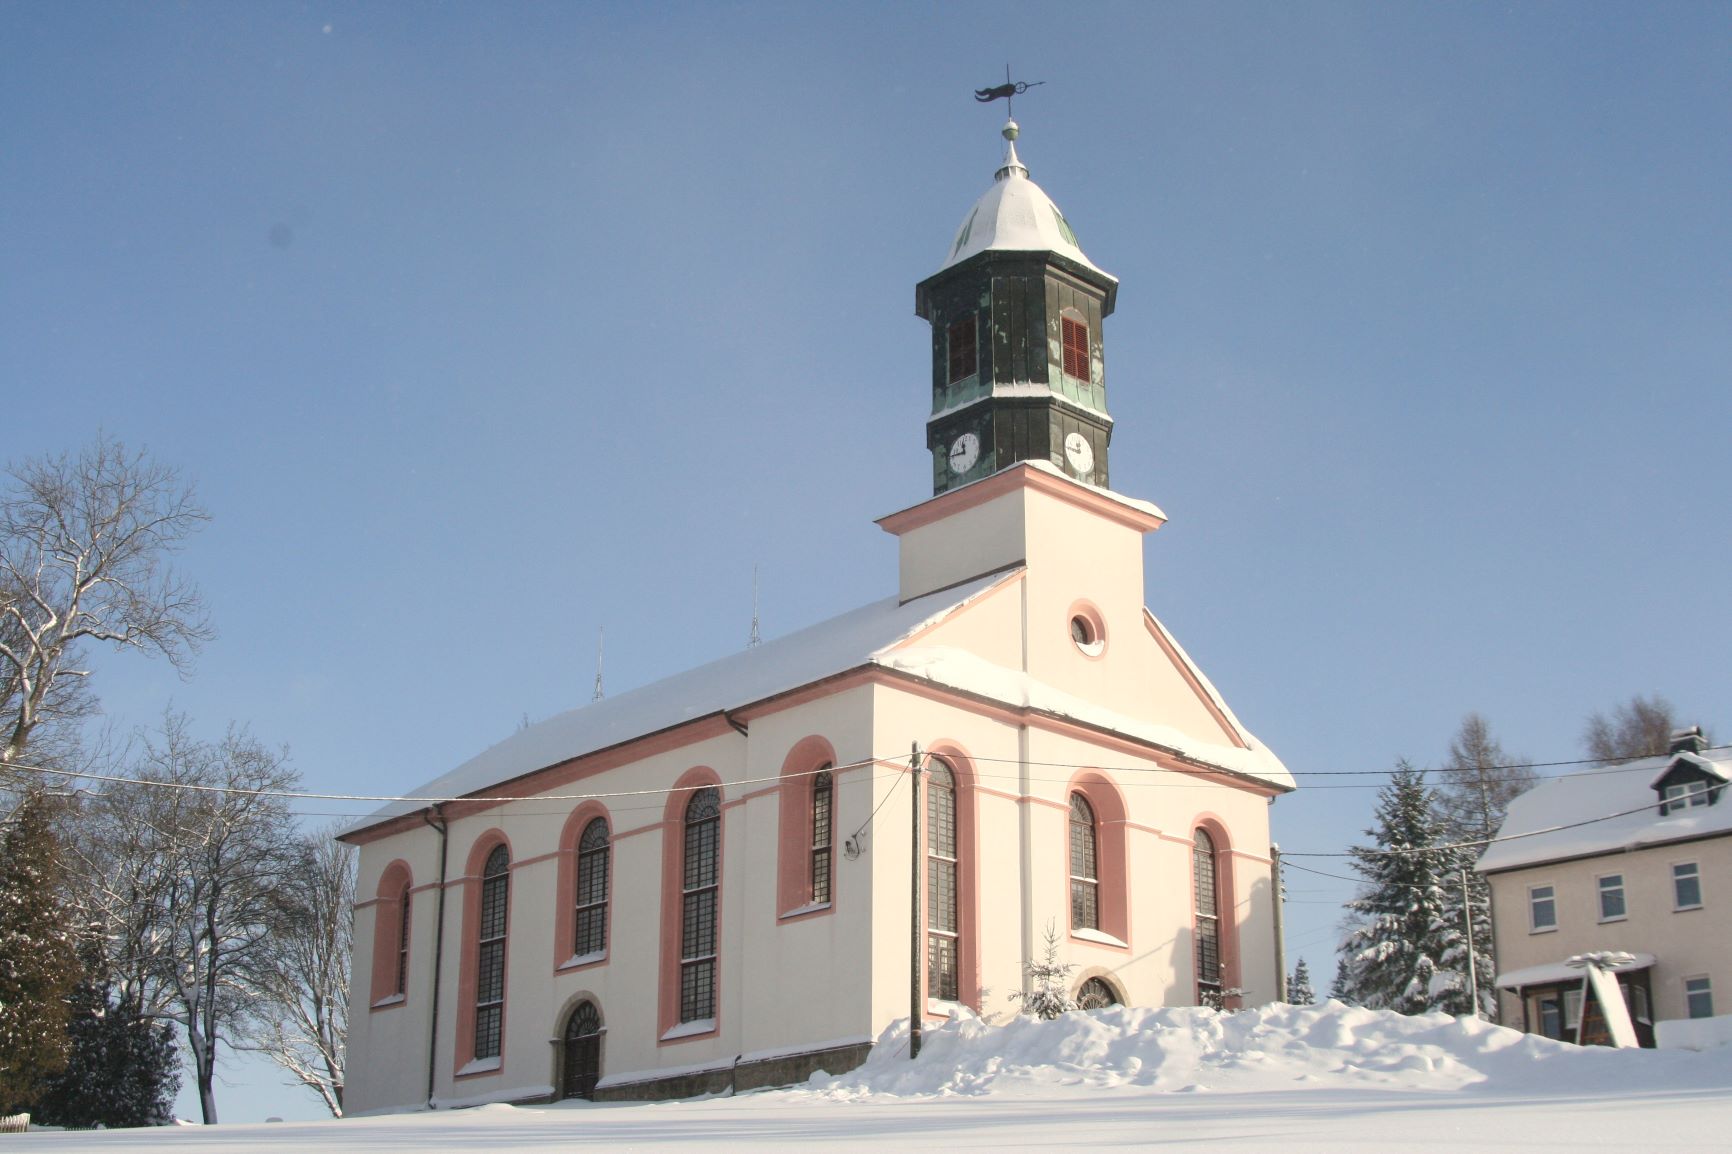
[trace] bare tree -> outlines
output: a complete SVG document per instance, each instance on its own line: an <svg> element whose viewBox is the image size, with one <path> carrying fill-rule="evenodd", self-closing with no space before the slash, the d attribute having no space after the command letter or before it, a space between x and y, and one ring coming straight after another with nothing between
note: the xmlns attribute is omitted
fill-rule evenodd
<svg viewBox="0 0 1732 1154"><path fill-rule="evenodd" d="M213 1086L219 1051L256 1030L265 991L273 981L279 945L295 925L299 853L291 814L281 794L299 781L281 752L270 749L235 727L215 744L194 738L184 717L169 715L159 736L143 739L126 775L138 783L114 784L89 800L80 830L87 899L105 925L123 986L132 987L147 1015L176 1023L185 1035L205 1123L218 1121Z"/></svg>
<svg viewBox="0 0 1732 1154"><path fill-rule="evenodd" d="M105 436L76 455L30 460L9 469L10 484L0 496L0 708L0 761L15 762L39 727L78 719L91 705L81 651L86 641L163 656L180 669L211 632L199 591L168 568L167 560L209 517L174 470Z"/></svg>
<svg viewBox="0 0 1732 1154"><path fill-rule="evenodd" d="M1604 764L1667 753L1671 732L1678 727L1674 707L1658 694L1651 698L1634 695L1629 702L1615 707L1609 717L1597 711L1589 716L1583 736L1589 756Z"/></svg>
<svg viewBox="0 0 1732 1154"><path fill-rule="evenodd" d="M1483 840L1493 837L1502 823L1510 801L1533 786L1538 776L1524 757L1507 754L1482 715L1472 711L1464 716L1450 744L1448 758L1439 771L1438 791L1441 815L1455 840Z"/></svg>
<svg viewBox="0 0 1732 1154"><path fill-rule="evenodd" d="M299 841L297 864L288 888L294 902L294 919L277 944L277 963L264 977L264 999L272 1012L265 1016L250 1045L276 1062L299 1084L317 1093L334 1117L343 1113L345 1043L348 1017L355 864L355 849L334 839L335 829L304 834Z"/></svg>

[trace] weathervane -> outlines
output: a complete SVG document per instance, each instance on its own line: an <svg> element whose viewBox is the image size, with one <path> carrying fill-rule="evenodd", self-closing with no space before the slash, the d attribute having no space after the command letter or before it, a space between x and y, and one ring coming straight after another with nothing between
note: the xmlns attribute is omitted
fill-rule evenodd
<svg viewBox="0 0 1732 1154"><path fill-rule="evenodd" d="M1029 88L1044 84L1044 82L1011 82L1010 77L1010 68L1007 62L1006 71L1006 83L997 86L975 90L975 98L978 102L987 103L1003 97L1007 102L1007 116L1012 112L1014 96L1024 94Z"/></svg>

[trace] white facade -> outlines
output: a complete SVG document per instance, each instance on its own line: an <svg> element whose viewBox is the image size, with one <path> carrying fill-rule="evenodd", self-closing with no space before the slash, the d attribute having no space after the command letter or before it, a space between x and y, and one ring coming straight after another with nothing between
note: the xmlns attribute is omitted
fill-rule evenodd
<svg viewBox="0 0 1732 1154"><path fill-rule="evenodd" d="M1217 845L1223 984L1253 1003L1273 999L1277 986L1268 849L1268 804L1292 779L1241 726L1141 602L1141 536L1161 522L1151 510L1025 463L883 521L902 539L904 596L529 729L447 778L428 786L427 796L508 799L395 805L347 836L361 846L348 1097L355 1112L542 1097L561 1092L564 1021L585 998L601 1011L601 1093L695 1071L708 1077L773 1056L831 1051L830 1065L858 1060L859 1047L911 1008L911 746L944 759L958 780L959 1000L977 1013L1012 1013L1025 959L1038 956L1050 922L1079 983L1097 975L1129 1004L1194 1004L1199 998L1192 863L1195 831L1207 828ZM695 1027L678 1022L679 855L691 786L717 782L722 799L716 1015ZM502 1040L497 1061L475 1060L477 914L482 860L499 843L510 853ZM605 957L572 963L570 907L575 839L592 814L609 820L611 863ZM818 909L790 878L810 877L810 845L787 836L782 816L809 804L813 769L834 765L833 898ZM1071 926L1070 797L1080 791L1096 811L1099 925ZM610 732L610 715L660 709L684 718L628 740L589 747ZM396 995L398 892L410 890L405 991ZM1072 639L1071 619L1087 613L1099 632L1088 647ZM441 819L446 825L443 933L438 930ZM542 761L554 740L570 743L571 756ZM439 970L437 1037L432 1020L435 957Z"/></svg>
<svg viewBox="0 0 1732 1154"><path fill-rule="evenodd" d="M1732 938L1725 919L1725 903L1732 890L1732 807L1723 794L1732 769L1732 752L1702 749L1702 741L1687 739L1674 753L1542 782L1512 802L1496 843L1487 849L1477 866L1490 882L1503 1022L1533 1032L1571 1038L1580 1014L1582 970L1565 965L1569 958L1596 952L1628 953L1633 960L1618 970L1642 1044L1652 1045L1657 1022L1723 1015L1732 1005ZM1680 781L1691 791L1676 802L1665 804L1666 787Z"/></svg>
<svg viewBox="0 0 1732 1154"><path fill-rule="evenodd" d="M1142 603L1144 537L1165 521L1156 507L1084 483L1105 474L1106 418L1098 325L1117 283L1090 263L1013 152L954 244L945 269L995 285L994 260L1011 260L1021 288L992 305L993 287L934 308L935 409L959 380L970 425L951 456L933 439L941 494L878 523L900 541L897 596L656 684L550 718L489 749L344 835L360 848L346 1106L354 1113L572 1095L674 1096L845 1070L916 1006L924 1018L1012 1013L1050 925L1078 990L1141 1006L1277 997L1268 806L1294 784ZM1004 455L975 456L995 435Z"/></svg>

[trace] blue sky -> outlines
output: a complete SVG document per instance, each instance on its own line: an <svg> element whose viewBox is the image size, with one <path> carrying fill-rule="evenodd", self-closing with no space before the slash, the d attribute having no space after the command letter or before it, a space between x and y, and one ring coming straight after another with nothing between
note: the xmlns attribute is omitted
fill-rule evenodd
<svg viewBox="0 0 1732 1154"><path fill-rule="evenodd" d="M976 106L969 90L1015 73L1045 83L1017 103L1023 159L1122 291L1105 333L1116 489L1160 502L1173 520L1148 543L1148 601L1257 733L1300 772L1437 762L1464 711L1482 710L1511 751L1548 761L1579 756L1584 717L1638 693L1665 695L1687 719L1732 736L1725 431L1732 426L1732 6L1595 4L1048 5L0 4L0 450L9 459L76 447L102 428L184 469L216 517L182 559L207 592L220 634L184 683L164 665L105 660L96 687L116 723L146 723L171 701L214 733L234 719L290 749L310 789L404 790L591 693L596 629L606 626L609 689L620 691L739 648L748 636L754 564L769 636L892 593L896 544L870 521L926 497L927 337L912 300L998 163L1003 105ZM1373 785L1303 790L1275 806L1276 835L1288 850L1339 850L1369 819ZM1327 982L1337 903L1350 886L1293 877L1288 944ZM315 1114L311 1098L248 1068L218 1098L228 1120Z"/></svg>

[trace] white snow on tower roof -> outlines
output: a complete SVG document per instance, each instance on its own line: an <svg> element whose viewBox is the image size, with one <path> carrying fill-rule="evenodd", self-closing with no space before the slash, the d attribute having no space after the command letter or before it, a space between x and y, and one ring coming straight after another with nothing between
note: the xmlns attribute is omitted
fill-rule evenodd
<svg viewBox="0 0 1732 1154"><path fill-rule="evenodd" d="M1049 196L1029 178L1027 169L1018 159L1014 143L1016 127L1013 121L1004 128L1008 142L1005 163L997 172L994 183L964 217L940 271L987 250L1052 252L1070 259L1111 280L1115 279L1092 263L1082 251L1072 228Z"/></svg>
<svg viewBox="0 0 1732 1154"><path fill-rule="evenodd" d="M1476 869L1486 872L1732 832L1732 790L1724 791L1714 804L1678 809L1662 817L1654 784L1679 758L1709 768L1724 779L1732 767L1732 747L1697 754L1670 754L1645 758L1602 769L1545 780L1511 802L1498 838L1481 856Z"/></svg>

